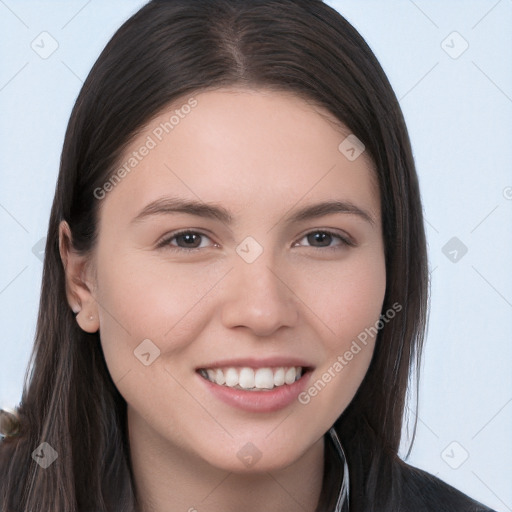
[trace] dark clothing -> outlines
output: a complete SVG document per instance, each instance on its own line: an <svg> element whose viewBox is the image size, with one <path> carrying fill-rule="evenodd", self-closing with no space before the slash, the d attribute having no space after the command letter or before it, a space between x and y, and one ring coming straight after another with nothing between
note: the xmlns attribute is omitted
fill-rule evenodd
<svg viewBox="0 0 512 512"><path fill-rule="evenodd" d="M393 512L496 512L473 499L426 471L414 467L397 458L389 462L391 469L389 473L390 481L393 474L393 485L400 490L400 495L396 497L396 503L393 507ZM330 501L324 504L320 503L317 512L352 512L349 507L350 499L346 499L349 494L350 469L347 465L343 449L335 430L331 429L326 436L326 471L335 474L337 478L330 478L332 488ZM372 511L378 512L378 506L373 506ZM387 512L390 507L383 507Z"/></svg>

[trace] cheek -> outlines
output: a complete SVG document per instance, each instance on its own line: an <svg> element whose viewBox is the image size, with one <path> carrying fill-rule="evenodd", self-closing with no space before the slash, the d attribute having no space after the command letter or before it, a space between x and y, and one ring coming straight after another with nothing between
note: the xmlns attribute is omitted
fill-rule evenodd
<svg viewBox="0 0 512 512"><path fill-rule="evenodd" d="M203 329L211 315L204 314L209 305L208 294L223 275L222 269L218 267L196 265L193 270L185 265L172 264L161 260L153 262L147 255L139 255L135 254L117 257L114 264L107 259L99 260L106 263L97 267L98 284L97 297L99 306L101 340L105 358L114 377L121 375L134 365L138 369L139 361L135 358L143 340L151 340L152 345L145 342L153 353L174 357L184 351Z"/></svg>
<svg viewBox="0 0 512 512"><path fill-rule="evenodd" d="M378 321L383 304L386 287L386 275L384 258L381 252L377 251L361 252L341 262L334 262L317 267L313 273L305 268L298 271L296 282L301 284L296 293L301 297L306 305L321 320L322 330L326 334L325 343L330 351L343 350L355 338L367 328L373 325Z"/></svg>
<svg viewBox="0 0 512 512"><path fill-rule="evenodd" d="M322 365L313 372L309 386L299 398L300 402L308 408L313 415L327 415L326 425L335 421L352 399L365 376L372 357L386 288L385 262L379 251L350 261L348 265L337 265L314 274L308 282L315 285L304 284L301 293L310 309L322 320L318 324L321 333L326 333L322 340L326 355Z"/></svg>
<svg viewBox="0 0 512 512"><path fill-rule="evenodd" d="M172 437L177 444L186 444L186 433L190 430L187 421L205 424L204 409L184 391L191 379L194 344L212 317L214 307L210 292L225 272L222 268L209 268L198 265L194 268L162 261L149 263L149 257L133 256L115 259L117 264L98 268L100 315L100 335L103 353L111 377L118 390L131 407L144 417L149 424L157 426L164 436ZM188 411L184 425L176 415L180 411Z"/></svg>

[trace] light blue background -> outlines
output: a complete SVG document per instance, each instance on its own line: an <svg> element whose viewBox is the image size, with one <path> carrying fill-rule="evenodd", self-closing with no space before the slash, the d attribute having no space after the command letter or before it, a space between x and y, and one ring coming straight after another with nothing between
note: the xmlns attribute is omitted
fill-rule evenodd
<svg viewBox="0 0 512 512"><path fill-rule="evenodd" d="M400 101L410 132L420 180L427 226L432 284L430 322L421 377L419 407L412 399L410 409L419 411L417 438L409 462L430 472L500 512L512 511L512 345L511 340L512 286L512 0L449 1L433 0L341 0L329 2L361 32L380 60ZM45 236L65 128L76 94L97 56L118 27L145 2L130 0L32 1L0 0L0 114L0 303L2 334L0 341L0 405L17 405L35 330L42 265L31 249ZM45 60L32 50L31 43L45 30L58 42L58 49ZM441 250L455 236L469 249L455 264ZM452 58L468 44L468 49L457 58ZM402 455L409 445L405 434Z"/></svg>

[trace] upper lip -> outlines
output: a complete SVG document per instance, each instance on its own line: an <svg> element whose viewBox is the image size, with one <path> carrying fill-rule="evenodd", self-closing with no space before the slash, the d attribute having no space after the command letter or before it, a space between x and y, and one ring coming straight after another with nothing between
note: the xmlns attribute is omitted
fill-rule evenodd
<svg viewBox="0 0 512 512"><path fill-rule="evenodd" d="M224 368L231 367L245 367L256 368L279 367L291 367L314 368L311 364L305 360L300 358L288 356L272 356L274 357L262 358L239 358L219 360L211 363L206 363L197 367L197 370L202 369Z"/></svg>

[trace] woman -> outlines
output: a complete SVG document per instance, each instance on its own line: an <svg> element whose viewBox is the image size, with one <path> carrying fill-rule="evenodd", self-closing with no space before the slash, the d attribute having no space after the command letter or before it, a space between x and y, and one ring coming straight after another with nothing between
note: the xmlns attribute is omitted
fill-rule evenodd
<svg viewBox="0 0 512 512"><path fill-rule="evenodd" d="M124 511L226 510L391 511L490 510L440 480L399 460L398 451L409 370L419 363L426 317L428 276L421 203L409 140L398 102L377 60L357 32L335 11L319 1L163 0L150 2L120 28L95 63L76 102L67 131L47 239L41 300L31 375L17 411L4 413L5 438L0 446L1 510Z"/></svg>

